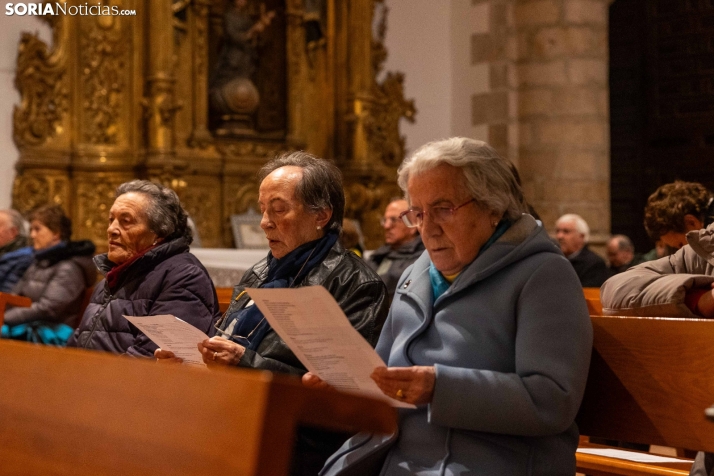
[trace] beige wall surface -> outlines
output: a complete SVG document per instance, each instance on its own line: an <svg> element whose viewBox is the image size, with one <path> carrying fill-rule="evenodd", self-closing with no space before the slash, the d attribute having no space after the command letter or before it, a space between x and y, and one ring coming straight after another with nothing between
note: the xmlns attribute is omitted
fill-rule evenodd
<svg viewBox="0 0 714 476"><path fill-rule="evenodd" d="M488 33L490 9L489 3L475 3L471 0L386 0L389 11L386 44L389 55L384 69L405 72L405 97L415 100L417 110L416 121L414 125L402 120L401 131L406 138L407 154L429 141L455 136L464 136L488 141L488 125L473 123L473 96L488 92L490 70L488 64L473 64L472 59L472 35Z"/></svg>
<svg viewBox="0 0 714 476"><path fill-rule="evenodd" d="M450 26L451 22L451 0L387 0L386 4L389 9L387 24L386 46L389 54L384 70L405 72L405 98L414 99L417 110L416 122L412 124L403 119L400 125L401 134L405 136L407 154L429 141L451 136L452 104L452 63Z"/></svg>

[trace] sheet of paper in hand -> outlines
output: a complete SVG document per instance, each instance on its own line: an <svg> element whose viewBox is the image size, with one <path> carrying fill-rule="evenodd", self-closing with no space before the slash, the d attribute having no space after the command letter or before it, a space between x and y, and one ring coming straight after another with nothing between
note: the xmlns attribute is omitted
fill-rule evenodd
<svg viewBox="0 0 714 476"><path fill-rule="evenodd" d="M172 315L142 316L122 316L126 319L140 330L163 350L168 350L172 352L187 364L206 366L196 345L209 337L192 325Z"/></svg>
<svg viewBox="0 0 714 476"><path fill-rule="evenodd" d="M257 305L272 327L286 343L308 370L339 390L366 394L374 398L384 400L394 406L414 408L414 406L388 397L379 388L373 380L369 377L375 368L386 365L367 341L353 327L338 304L323 286L310 286L293 289L247 288L247 292Z"/></svg>

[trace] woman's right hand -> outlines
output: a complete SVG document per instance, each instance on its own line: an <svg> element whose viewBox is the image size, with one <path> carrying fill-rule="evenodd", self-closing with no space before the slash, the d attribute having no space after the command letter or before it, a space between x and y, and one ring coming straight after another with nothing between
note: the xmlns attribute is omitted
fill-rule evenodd
<svg viewBox="0 0 714 476"><path fill-rule="evenodd" d="M325 389L332 388L331 386L315 374L311 373L312 372L308 372L302 376L302 382L306 387L315 388L321 388Z"/></svg>
<svg viewBox="0 0 714 476"><path fill-rule="evenodd" d="M170 351L157 348L154 353L154 356L157 360L158 363L183 363L183 359L176 357L174 353Z"/></svg>

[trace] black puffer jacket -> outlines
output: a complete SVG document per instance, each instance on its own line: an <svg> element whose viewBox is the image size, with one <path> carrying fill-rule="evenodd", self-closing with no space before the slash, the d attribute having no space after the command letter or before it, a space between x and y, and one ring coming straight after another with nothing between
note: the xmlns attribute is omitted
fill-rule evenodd
<svg viewBox="0 0 714 476"><path fill-rule="evenodd" d="M74 325L78 319L80 310L85 293L85 289L93 285L96 279L96 273L91 257L96 249L92 241L79 241L75 242L66 242L36 253L33 262L13 288L12 293L32 298L32 305L28 308L15 307L5 312L5 324L11 326L36 321L44 321Z"/></svg>
<svg viewBox="0 0 714 476"><path fill-rule="evenodd" d="M179 238L155 247L131 264L123 273L113 293L105 280L98 284L78 328L68 342L68 346L100 350L137 356L152 357L157 346L147 337L125 319L122 315L141 316L171 314L182 319L208 334L220 314L215 289L206 270L194 255L190 254L187 239ZM95 257L97 267L104 275L115 266L105 254Z"/></svg>
<svg viewBox="0 0 714 476"><path fill-rule="evenodd" d="M307 274L297 287L319 285L324 286L336 300L354 327L373 346L375 346L388 313L387 291L383 282L363 261L351 252L347 251L337 242L328 253L325 259ZM271 328L258 347L257 352L247 349L238 366L295 374L304 374L306 369L281 338ZM268 273L267 258L258 263L245 273L239 284L234 289L231 305L225 315L243 308L250 298L246 293L236 302L235 298L246 288L254 288L260 286L265 280Z"/></svg>

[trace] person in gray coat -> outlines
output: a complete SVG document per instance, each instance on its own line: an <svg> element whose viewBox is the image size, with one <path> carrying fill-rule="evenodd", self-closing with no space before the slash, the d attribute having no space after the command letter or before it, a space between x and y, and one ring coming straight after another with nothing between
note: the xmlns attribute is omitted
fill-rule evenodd
<svg viewBox="0 0 714 476"><path fill-rule="evenodd" d="M585 388L592 346L592 329L582 290L572 266L526 210L523 195L506 161L484 142L463 138L453 138L424 145L401 165L398 182L407 195L411 207L401 215L407 225L418 228L427 251L403 274L376 349L387 366L375 369L372 377L385 395L417 406L400 410L399 434L387 436L358 434L329 459L320 474L367 474L376 461L379 475L440 475L447 474L572 476L575 472L575 452L580 437L574 420ZM309 386L326 385L310 372L302 380Z"/></svg>
<svg viewBox="0 0 714 476"><path fill-rule="evenodd" d="M71 221L64 213L61 207L56 205L51 206L47 205L34 210L30 215L30 234L34 250L34 259L32 263L12 289L13 293L31 298L33 304L29 307L10 307L5 314L5 324L2 331L2 337L64 346L72 331L72 326L76 325L86 289L94 284L96 277L96 271L91 260L96 246L90 241L70 241L71 231Z"/></svg>

